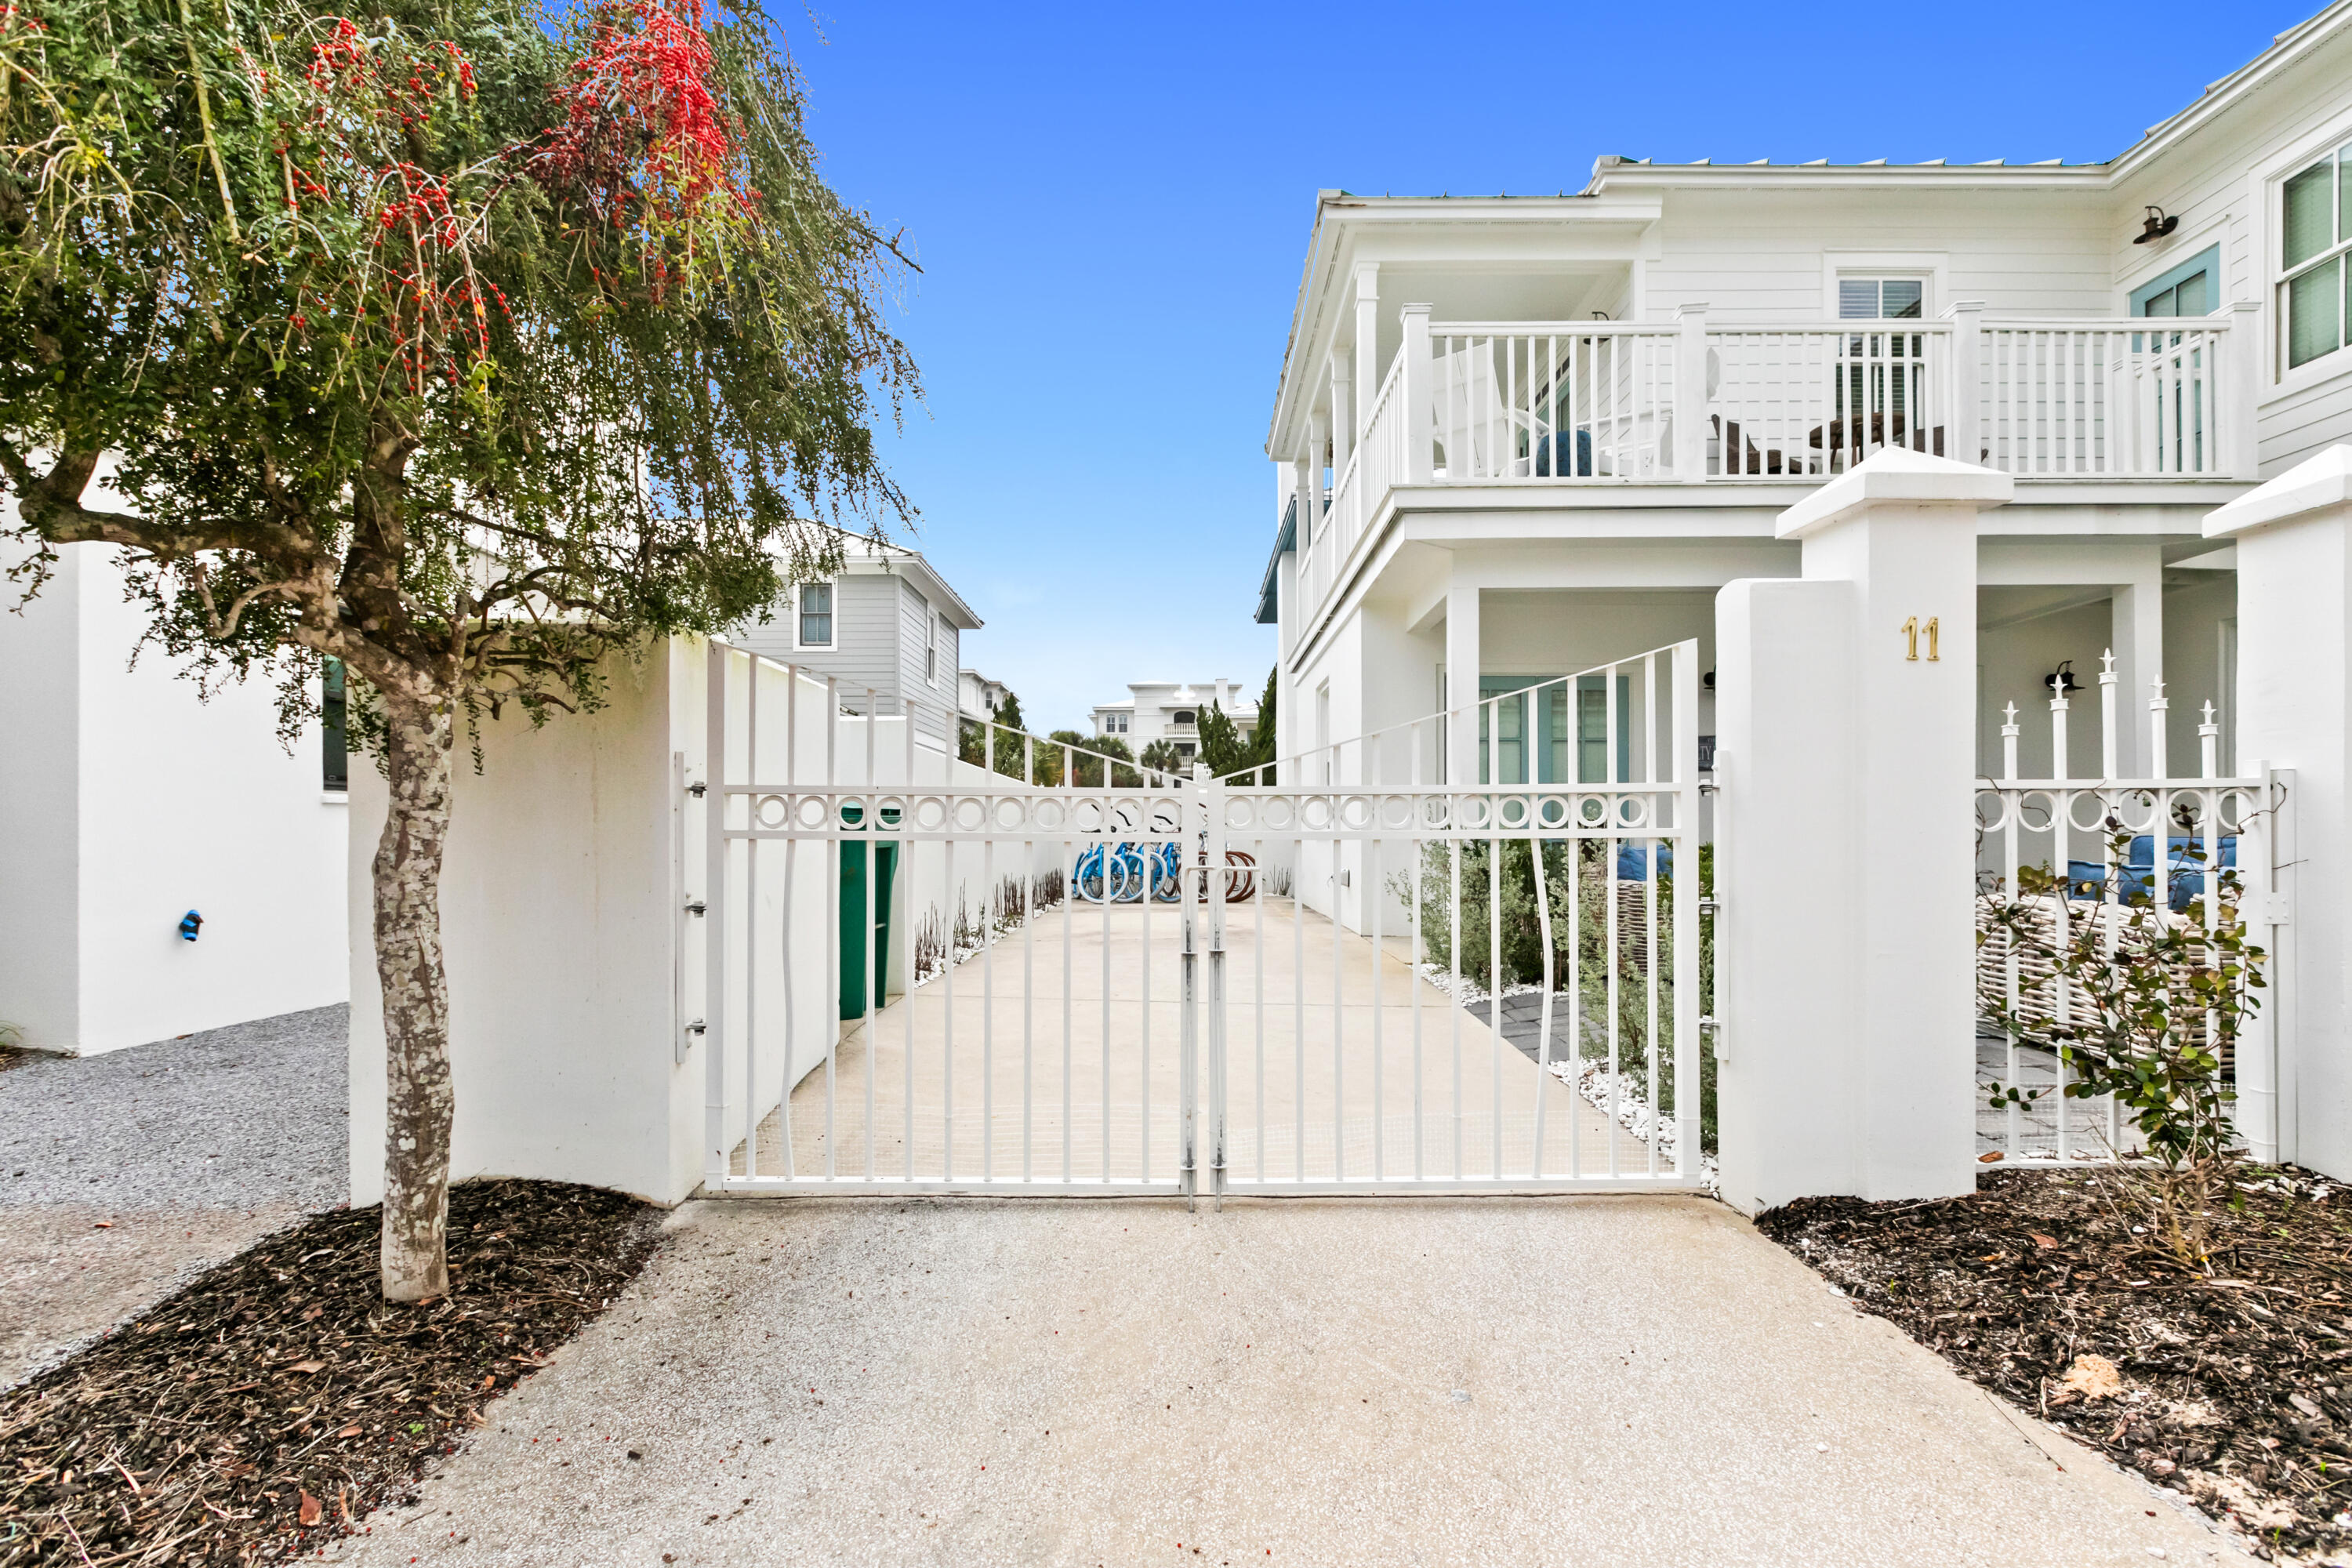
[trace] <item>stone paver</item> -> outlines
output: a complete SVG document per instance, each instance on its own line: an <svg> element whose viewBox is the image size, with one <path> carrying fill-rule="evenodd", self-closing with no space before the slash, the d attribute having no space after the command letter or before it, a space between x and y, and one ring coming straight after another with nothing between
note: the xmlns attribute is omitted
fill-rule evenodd
<svg viewBox="0 0 2352 1568"><path fill-rule="evenodd" d="M1167 1201L805 1200L692 1204L675 1216L668 1246L626 1299L509 1398L410 1509L381 1510L339 1558L362 1564L1240 1563L1880 1564L2062 1568L2242 1561L2221 1537L2097 1458L1975 1389L1883 1321L1856 1315L1811 1272L1707 1199L1579 1198L1237 1203L1195 1214Z"/></svg>

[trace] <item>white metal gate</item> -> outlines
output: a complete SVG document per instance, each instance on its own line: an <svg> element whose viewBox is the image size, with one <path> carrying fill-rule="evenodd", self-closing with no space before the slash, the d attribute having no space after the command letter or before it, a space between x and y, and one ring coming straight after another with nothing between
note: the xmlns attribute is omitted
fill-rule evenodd
<svg viewBox="0 0 2352 1568"><path fill-rule="evenodd" d="M1705 889L1696 643L1685 643L1368 735L1240 777L1180 779L991 726L977 734L984 766L807 672L715 646L709 670L713 783L698 800L704 889L701 1032L709 1068L705 1187L711 1193L1133 1194L1446 1193L1685 1187L1699 1184Z"/></svg>

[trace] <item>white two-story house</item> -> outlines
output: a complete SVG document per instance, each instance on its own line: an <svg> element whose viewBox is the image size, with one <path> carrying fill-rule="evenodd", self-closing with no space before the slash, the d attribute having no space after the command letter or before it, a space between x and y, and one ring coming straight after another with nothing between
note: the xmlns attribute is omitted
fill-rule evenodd
<svg viewBox="0 0 2352 1568"><path fill-rule="evenodd" d="M1257 721L1257 701L1224 678L1206 682L1130 682L1128 700L1096 705L1091 713L1095 735L1125 741L1139 755L1142 748L1162 739L1171 742L1179 758L1192 758L1199 744L1201 716L1213 705L1234 722L1237 738L1245 744L1255 736Z"/></svg>
<svg viewBox="0 0 2352 1568"><path fill-rule="evenodd" d="M1580 193L1559 197L1421 198L1319 194L1266 448L1278 464L1276 539L1257 618L1280 626L1279 724L1289 752L1362 734L1691 637L1712 667L1715 592L1729 579L1797 574L1800 546L1775 539L1774 518L1816 486L1890 444L1975 462L2014 475L2015 499L1979 521L1980 754L1997 759L2001 705L2043 699L2063 660L2089 685L2111 646L2127 701L2144 704L2161 675L2176 709L2216 702L2228 763L2236 605L2231 553L2200 538L2205 514L2326 446L2352 438L2352 5L2332 5L2107 163L1675 165L1603 156ZM1607 695L1595 689L1501 721L1525 731L1544 779L1576 777ZM2068 747L2074 777L2099 773L2096 723L2077 723ZM2176 773L2198 765L2196 725L2175 722L2164 759ZM2050 766L2047 726L2025 726L2023 771ZM2125 726L2123 774L2150 766L2141 726Z"/></svg>

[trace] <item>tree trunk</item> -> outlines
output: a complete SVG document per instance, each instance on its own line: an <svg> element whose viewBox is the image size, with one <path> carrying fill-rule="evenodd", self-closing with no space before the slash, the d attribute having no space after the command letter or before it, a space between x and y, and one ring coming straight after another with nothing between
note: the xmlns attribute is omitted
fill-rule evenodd
<svg viewBox="0 0 2352 1568"><path fill-rule="evenodd" d="M448 1058L448 994L442 951L437 894L451 808L454 714L445 699L383 690L390 793L389 810L373 868L374 940L388 1058L385 1171L380 1250L381 1284L386 1300L409 1303L445 1294L448 1287L445 1241L454 1099Z"/></svg>

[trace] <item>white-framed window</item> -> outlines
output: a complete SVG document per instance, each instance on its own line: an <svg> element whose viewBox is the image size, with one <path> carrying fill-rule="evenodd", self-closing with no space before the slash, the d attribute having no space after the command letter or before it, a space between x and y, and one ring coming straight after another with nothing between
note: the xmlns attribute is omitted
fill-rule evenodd
<svg viewBox="0 0 2352 1568"><path fill-rule="evenodd" d="M1837 281L1839 319L1843 320L1906 320L1921 318L1925 310L1926 279L1919 277L1867 277L1841 275Z"/></svg>
<svg viewBox="0 0 2352 1568"><path fill-rule="evenodd" d="M834 585L831 582L800 584L797 592L796 618L797 645L802 647L829 647L834 646Z"/></svg>
<svg viewBox="0 0 2352 1568"><path fill-rule="evenodd" d="M2278 287L2281 371L2290 371L2347 346L2347 288L2352 282L2352 143L2347 143L2286 177L2281 184L2281 254Z"/></svg>
<svg viewBox="0 0 2352 1568"><path fill-rule="evenodd" d="M936 612L927 612L926 680L936 685L939 679L939 667L938 662L940 617Z"/></svg>

